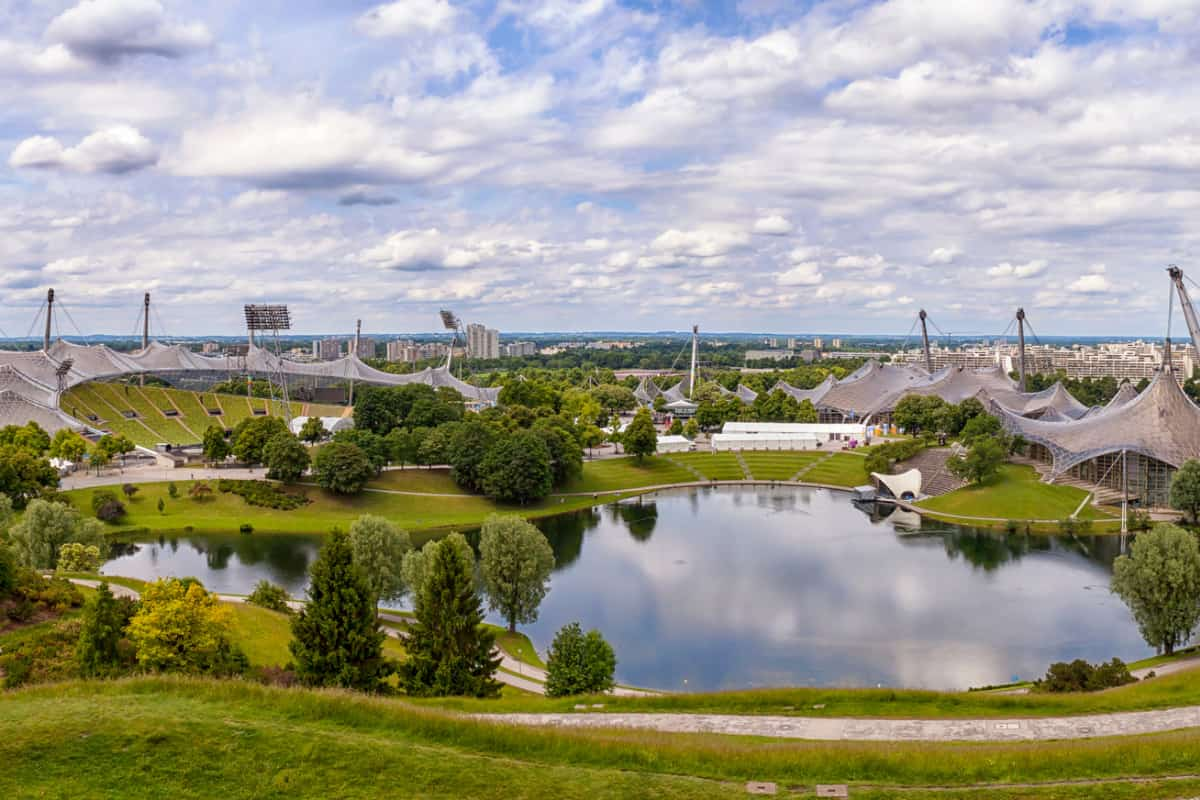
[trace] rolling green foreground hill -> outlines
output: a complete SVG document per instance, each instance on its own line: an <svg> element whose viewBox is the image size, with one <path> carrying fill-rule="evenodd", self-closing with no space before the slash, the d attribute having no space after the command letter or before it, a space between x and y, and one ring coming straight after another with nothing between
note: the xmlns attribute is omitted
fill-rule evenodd
<svg viewBox="0 0 1200 800"><path fill-rule="evenodd" d="M0 694L0 797L103 798L407 798L744 798L746 780L776 780L783 796L811 797L816 783L850 783L852 798L914 797L965 798L1182 798L1200 792L1194 766L1200 759L1200 734L1189 731L1147 737L1030 744L937 745L777 741L705 735L673 735L644 732L517 729L460 718L443 711L394 700L327 692L272 689L246 683L144 678L100 683L71 683Z"/></svg>

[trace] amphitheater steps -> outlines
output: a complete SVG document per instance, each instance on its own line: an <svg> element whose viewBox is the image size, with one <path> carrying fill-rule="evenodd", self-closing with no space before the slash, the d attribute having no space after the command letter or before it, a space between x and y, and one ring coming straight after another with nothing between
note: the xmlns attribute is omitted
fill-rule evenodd
<svg viewBox="0 0 1200 800"><path fill-rule="evenodd" d="M914 468L920 470L922 477L922 493L928 496L939 496L959 489L966 485L966 482L953 475L945 465L953 453L950 448L927 448L908 460L897 466L898 472Z"/></svg>
<svg viewBox="0 0 1200 800"><path fill-rule="evenodd" d="M753 476L749 467L743 457L742 452L739 450L735 452L736 459L746 479L753 479Z"/></svg>

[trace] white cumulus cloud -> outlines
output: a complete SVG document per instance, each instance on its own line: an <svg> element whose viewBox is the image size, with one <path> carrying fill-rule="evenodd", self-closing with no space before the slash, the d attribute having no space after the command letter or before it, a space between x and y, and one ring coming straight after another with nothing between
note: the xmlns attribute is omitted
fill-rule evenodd
<svg viewBox="0 0 1200 800"><path fill-rule="evenodd" d="M778 214L772 214L760 218L755 221L753 225L753 232L757 234L779 236L786 235L792 232L794 228L793 224L789 220L783 216Z"/></svg>
<svg viewBox="0 0 1200 800"><path fill-rule="evenodd" d="M45 36L49 41L61 44L80 56L102 62L113 62L125 56L149 54L170 58L177 58L189 52L206 48L212 43L212 37L206 26L197 22L181 22L168 19L161 3L156 0L84 0L53 19L46 30Z"/></svg>
<svg viewBox="0 0 1200 800"><path fill-rule="evenodd" d="M158 152L154 145L135 128L124 124L103 129L90 134L74 147L66 147L55 137L35 136L21 141L10 155L9 165L20 168L63 169L83 173L125 174L153 165L158 159Z"/></svg>

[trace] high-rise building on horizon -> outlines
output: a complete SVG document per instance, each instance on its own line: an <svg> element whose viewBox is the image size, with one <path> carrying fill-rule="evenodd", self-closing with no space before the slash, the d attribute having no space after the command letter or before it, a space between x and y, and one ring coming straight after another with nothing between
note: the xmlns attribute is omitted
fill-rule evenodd
<svg viewBox="0 0 1200 800"><path fill-rule="evenodd" d="M499 338L499 331L478 323L467 324L467 349L468 357L483 359L496 359L500 357Z"/></svg>
<svg viewBox="0 0 1200 800"><path fill-rule="evenodd" d="M374 339L369 337L359 337L357 344L356 353L359 359L363 359L374 358L376 353L376 343ZM353 346L353 340L351 340L351 346Z"/></svg>
<svg viewBox="0 0 1200 800"><path fill-rule="evenodd" d="M328 338L313 341L313 354L315 358L324 361L335 360L341 357L342 353L342 340L335 338Z"/></svg>

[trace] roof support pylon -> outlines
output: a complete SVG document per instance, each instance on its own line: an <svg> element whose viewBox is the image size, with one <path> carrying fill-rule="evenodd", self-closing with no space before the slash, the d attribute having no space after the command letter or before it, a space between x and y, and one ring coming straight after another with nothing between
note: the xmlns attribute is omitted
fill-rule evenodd
<svg viewBox="0 0 1200 800"><path fill-rule="evenodd" d="M1016 318L1018 325L1019 365L1019 391L1023 393L1027 391L1027 380L1026 353L1024 333L1024 324L1026 316L1023 308L1018 308L1016 314Z"/></svg>
<svg viewBox="0 0 1200 800"><path fill-rule="evenodd" d="M933 372L933 364L931 354L927 329L927 314L925 310L921 309L918 316L920 321L922 336L924 357L927 370L931 376Z"/></svg>
<svg viewBox="0 0 1200 800"><path fill-rule="evenodd" d="M45 329L43 343L43 350L48 352L51 343L53 310L55 295L54 289L50 288L47 293L47 299Z"/></svg>

